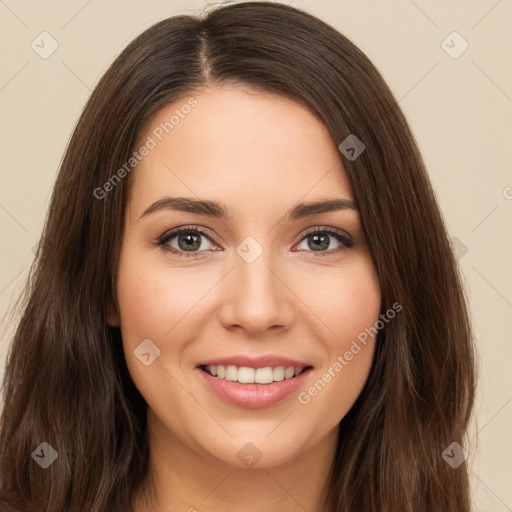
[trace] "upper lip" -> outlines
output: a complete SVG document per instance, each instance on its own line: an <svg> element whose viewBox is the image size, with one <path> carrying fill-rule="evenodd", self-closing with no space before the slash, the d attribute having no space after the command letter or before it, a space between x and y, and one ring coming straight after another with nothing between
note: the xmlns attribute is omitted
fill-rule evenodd
<svg viewBox="0 0 512 512"><path fill-rule="evenodd" d="M241 355L235 355L207 360L201 362L196 366L226 365L233 365L239 367L261 368L283 366L288 367L302 368L308 366L312 366L307 363L285 357L283 357L276 355L267 355L254 357Z"/></svg>

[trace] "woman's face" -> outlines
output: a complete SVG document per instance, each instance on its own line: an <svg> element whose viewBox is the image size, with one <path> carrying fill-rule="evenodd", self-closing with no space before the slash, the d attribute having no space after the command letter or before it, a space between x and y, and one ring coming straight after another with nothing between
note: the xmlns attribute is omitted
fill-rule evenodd
<svg viewBox="0 0 512 512"><path fill-rule="evenodd" d="M339 152L323 124L308 109L287 98L233 86L209 88L162 109L148 123L136 146L138 163L130 177L133 181L127 207L117 287L120 316L110 314L109 324L121 324L126 361L133 380L149 406L149 420L165 436L203 456L217 459L237 467L250 466L250 456L259 458L258 467L269 467L289 461L337 433L337 426L361 392L370 370L375 339L361 334L379 320L380 286ZM340 199L340 208L328 211L300 206ZM177 227L189 228L183 234L164 236Z"/></svg>

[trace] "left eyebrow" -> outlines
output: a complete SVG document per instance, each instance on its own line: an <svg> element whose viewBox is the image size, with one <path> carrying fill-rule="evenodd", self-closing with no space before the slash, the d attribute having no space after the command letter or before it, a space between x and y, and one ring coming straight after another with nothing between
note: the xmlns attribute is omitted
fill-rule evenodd
<svg viewBox="0 0 512 512"><path fill-rule="evenodd" d="M296 206L287 213L286 220L297 220L309 216L317 214L343 210L350 210L358 212L360 211L356 202L348 199L335 199L318 202L302 203Z"/></svg>
<svg viewBox="0 0 512 512"><path fill-rule="evenodd" d="M215 201L207 200L200 200L192 198L167 196L150 205L138 218L142 218L162 209L168 209L210 216L216 218L228 220L229 218L228 212L225 206ZM358 212L359 208L356 202L348 199L333 199L319 202L301 203L290 210L286 215L286 220L291 221L297 220L308 216L335 211L344 210L350 210Z"/></svg>

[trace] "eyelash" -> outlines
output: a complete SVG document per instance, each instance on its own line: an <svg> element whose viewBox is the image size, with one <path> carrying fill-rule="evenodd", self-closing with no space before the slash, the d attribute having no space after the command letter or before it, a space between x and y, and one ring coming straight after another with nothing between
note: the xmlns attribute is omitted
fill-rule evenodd
<svg viewBox="0 0 512 512"><path fill-rule="evenodd" d="M183 233L195 232L200 234L206 238L215 245L217 245L215 241L199 226L183 226L167 232L160 236L155 245L165 252L170 252L176 254L180 257L200 257L199 254L206 252L205 250L199 251L184 251L176 249L167 245L169 241ZM332 236L343 245L334 250L324 251L304 251L307 252L313 252L320 256L330 255L344 251L354 246L354 242L341 231L334 228L321 227L317 227L303 234L299 242L300 243L309 236L316 234L326 234ZM302 252L302 250L296 252Z"/></svg>

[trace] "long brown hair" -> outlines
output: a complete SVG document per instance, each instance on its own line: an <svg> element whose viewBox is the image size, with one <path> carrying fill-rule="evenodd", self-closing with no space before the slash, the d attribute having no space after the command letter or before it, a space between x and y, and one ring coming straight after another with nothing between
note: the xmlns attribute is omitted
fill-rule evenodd
<svg viewBox="0 0 512 512"><path fill-rule="evenodd" d="M117 308L116 277L128 180L121 180L103 200L94 193L126 163L144 123L160 108L210 84L239 83L292 97L308 105L325 124L337 146L352 133L365 144L365 150L355 161L339 152L360 209L363 226L380 281L382 312L398 301L403 310L379 332L371 373L359 398L341 422L339 440L328 488L335 512L468 512L470 505L467 464L452 468L441 455L453 441L462 445L473 404L475 375L472 335L464 290L443 220L417 146L401 110L379 72L356 46L328 24L298 9L272 2L252 2L223 6L201 16L177 16L159 22L137 37L112 64L93 92L82 113L60 167L40 245L24 292L17 305L21 315L8 355L3 387L4 403L0 426L0 492L4 504L17 511L120 512L131 509L130 499L135 488L147 477L149 448L146 437L146 404L129 376L123 354L121 331L106 324L107 308ZM58 453L58 461L43 471L30 454L45 441Z"/></svg>

